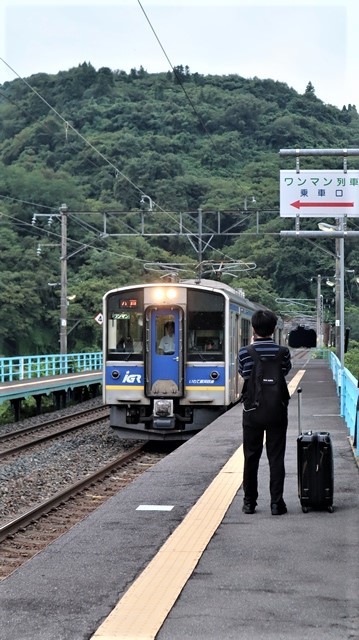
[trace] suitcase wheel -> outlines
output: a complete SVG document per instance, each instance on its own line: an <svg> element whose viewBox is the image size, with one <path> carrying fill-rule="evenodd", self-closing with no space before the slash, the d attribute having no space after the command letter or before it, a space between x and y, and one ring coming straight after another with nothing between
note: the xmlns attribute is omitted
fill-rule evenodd
<svg viewBox="0 0 359 640"><path fill-rule="evenodd" d="M307 506L302 506L302 512L304 513L308 513L309 509Z"/></svg>
<svg viewBox="0 0 359 640"><path fill-rule="evenodd" d="M334 507L333 506L329 506L328 508L328 512L331 513L335 512L334 511Z"/></svg>

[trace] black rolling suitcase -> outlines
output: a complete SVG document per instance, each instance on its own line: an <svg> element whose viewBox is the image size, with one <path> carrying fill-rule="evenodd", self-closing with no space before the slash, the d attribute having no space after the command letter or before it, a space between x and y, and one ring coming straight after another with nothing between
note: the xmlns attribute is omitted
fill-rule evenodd
<svg viewBox="0 0 359 640"><path fill-rule="evenodd" d="M298 429L299 433L297 441L298 496L304 513L308 512L310 508L317 509L326 509L332 513L333 509L334 473L332 440L329 432L325 432L301 431L301 395L302 389L298 389Z"/></svg>

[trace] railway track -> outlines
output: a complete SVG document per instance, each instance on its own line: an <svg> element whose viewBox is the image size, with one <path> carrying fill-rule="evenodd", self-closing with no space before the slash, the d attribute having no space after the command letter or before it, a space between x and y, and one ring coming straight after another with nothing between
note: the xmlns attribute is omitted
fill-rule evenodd
<svg viewBox="0 0 359 640"><path fill-rule="evenodd" d="M109 409L106 407L100 407L85 410L60 418L44 422L38 425L16 430L0 436L0 458L14 454L35 445L52 439L59 436L63 435L105 419L109 416Z"/></svg>
<svg viewBox="0 0 359 640"><path fill-rule="evenodd" d="M291 349L291 356L293 367L301 367L307 365L310 360L312 359L313 355L312 350L303 348L304 349Z"/></svg>
<svg viewBox="0 0 359 640"><path fill-rule="evenodd" d="M105 501L158 461L164 454L151 454L146 448L143 442L123 455L123 451L110 462L102 463L102 468L70 484L68 480L60 492L54 481L53 497L39 502L40 493L30 509L26 507L32 502L21 501L26 511L18 516L14 510L11 520L0 526L0 580L6 577L22 564L94 510ZM84 411L24 429L0 437L0 459L38 444L107 418L109 414L108 408L100 406ZM312 356L312 351L305 349L299 349L292 352L293 365L299 367L305 366ZM25 469L24 474L23 486L29 487ZM50 476L45 476L46 486L52 482ZM18 503L15 496L10 503L10 507ZM83 466L86 474L89 467ZM96 450L94 456L95 463L97 456ZM51 470L51 452L49 458ZM59 449L55 453L57 459ZM86 443L89 437L85 436Z"/></svg>
<svg viewBox="0 0 359 640"><path fill-rule="evenodd" d="M149 452L145 442L125 454L83 479L67 487L50 498L32 508L0 527L0 580L4 579L25 562L97 508L110 497L119 491L166 455L164 452Z"/></svg>

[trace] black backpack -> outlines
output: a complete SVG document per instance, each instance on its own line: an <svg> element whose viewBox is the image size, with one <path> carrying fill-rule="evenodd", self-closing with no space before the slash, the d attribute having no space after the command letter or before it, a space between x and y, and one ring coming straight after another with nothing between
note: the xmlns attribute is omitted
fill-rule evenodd
<svg viewBox="0 0 359 640"><path fill-rule="evenodd" d="M248 354L253 358L253 365L249 379L246 381L243 394L244 412L251 412L256 423L265 426L269 426L282 418L287 407L290 398L288 389L282 369L282 364L283 356L287 349L286 347L279 347L278 352L274 355L267 355L262 353L258 353L253 346L247 346Z"/></svg>

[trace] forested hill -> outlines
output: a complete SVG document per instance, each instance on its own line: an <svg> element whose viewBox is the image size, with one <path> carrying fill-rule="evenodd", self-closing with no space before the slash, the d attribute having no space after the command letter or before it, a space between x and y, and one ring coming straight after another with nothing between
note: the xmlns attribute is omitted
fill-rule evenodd
<svg viewBox="0 0 359 640"><path fill-rule="evenodd" d="M189 239L175 235L180 214L191 212L195 233L199 208L202 212L204 225L212 226L214 212L220 211L225 228L243 231L242 236L216 235L205 248L203 259L217 261L240 260L257 266L251 271L242 271L225 281L244 288L247 296L276 308L278 297L315 298L315 287L310 280L319 273L334 273L333 241L320 242L330 253L304 241L279 239L278 230L293 227L293 221L279 218L279 168L295 168L293 160L279 158L280 148L359 148L359 118L355 105L345 105L341 110L318 99L310 80L302 95L283 83L235 75L217 76L192 73L188 67L177 66L173 72L149 74L142 68L127 73L85 64L55 75L40 74L6 83L0 87L1 262L0 267L0 354L58 352L59 314L59 290L55 285L60 278L61 231L58 213L62 203L68 204L68 293L77 297L69 306L69 350L101 348L101 330L93 318L101 309L102 294L111 287L158 278L147 264L160 261L185 264L187 276L199 257ZM342 159L330 157L303 159L303 168L342 169ZM132 231L139 228L141 201L154 207L146 229L158 237L133 236ZM346 241L346 268L356 269L359 253L353 241ZM347 311L350 317L358 301L358 288L348 282ZM103 213L108 211L106 232L129 235L105 236L103 224ZM349 168L358 168L358 160L349 160ZM328 292L328 317L333 313Z"/></svg>

